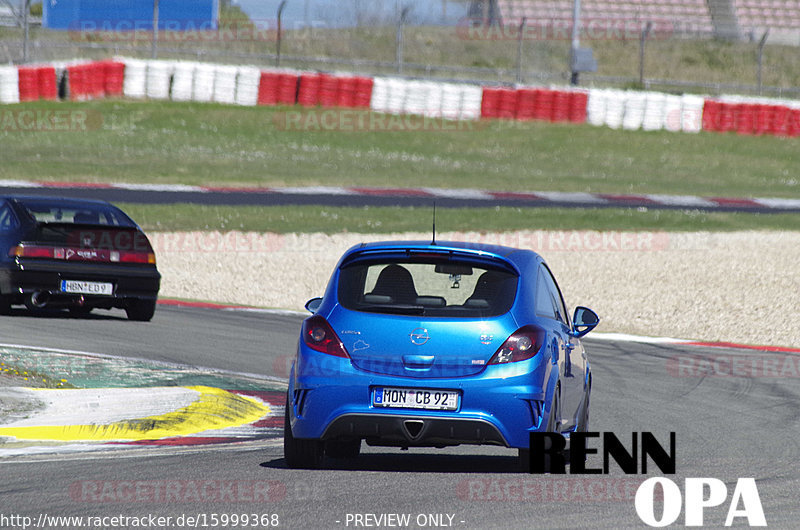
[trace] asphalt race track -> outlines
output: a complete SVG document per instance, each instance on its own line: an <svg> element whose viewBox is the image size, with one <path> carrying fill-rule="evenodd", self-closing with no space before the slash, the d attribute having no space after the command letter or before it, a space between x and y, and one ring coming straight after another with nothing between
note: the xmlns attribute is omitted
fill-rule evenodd
<svg viewBox="0 0 800 530"><path fill-rule="evenodd" d="M633 497L643 475L624 475L612 461L610 475L532 475L515 472L516 453L502 448L462 447L446 450L401 450L364 447L364 454L356 460L333 462L331 470L299 471L285 469L279 439L221 446L147 448L105 453L13 457L0 460L0 513L32 516L143 516L203 516L197 527L211 527L211 514L273 515L283 528L355 528L355 514L410 514L411 527L449 525L458 528L599 528L644 527L635 512ZM677 474L669 477L682 487L684 477L715 477L725 482L730 496L720 507L705 510L705 525L723 526L731 496L738 477L755 477L769 527L796 528L799 515L800 464L796 456L800 453L800 387L797 373L756 373L749 376L688 376L675 370L677 356L688 355L740 360L752 364L776 353L586 339L594 376L591 416L591 430L614 432L621 440L629 440L632 432L651 431L665 447L671 430L676 432ZM278 375L294 348L301 316L159 306L151 324L125 321L123 312L102 312L80 320L65 315L33 316L21 309L0 320L0 342L76 350L172 362L263 375ZM136 494L175 486L174 495ZM255 483L267 488L269 495L253 495ZM588 467L602 467L602 458L591 456ZM658 469L649 469L649 476L661 475Z"/></svg>

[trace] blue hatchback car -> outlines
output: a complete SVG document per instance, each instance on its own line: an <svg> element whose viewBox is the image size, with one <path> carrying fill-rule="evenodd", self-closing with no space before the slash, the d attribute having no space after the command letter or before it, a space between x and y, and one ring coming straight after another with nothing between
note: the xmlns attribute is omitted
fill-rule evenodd
<svg viewBox="0 0 800 530"><path fill-rule="evenodd" d="M568 433L587 430L592 379L590 366L580 338L598 325L598 316L588 308L578 307L570 320L561 292L548 266L536 252L508 247L468 243L415 241L362 244L349 249L338 262L323 298L310 299L306 307L314 314L304 321L288 386L283 453L290 468L318 468L326 457L349 458L358 456L363 441L372 446L417 447L443 447L465 444L490 444L519 449L520 459L526 461L530 432L541 431Z"/></svg>

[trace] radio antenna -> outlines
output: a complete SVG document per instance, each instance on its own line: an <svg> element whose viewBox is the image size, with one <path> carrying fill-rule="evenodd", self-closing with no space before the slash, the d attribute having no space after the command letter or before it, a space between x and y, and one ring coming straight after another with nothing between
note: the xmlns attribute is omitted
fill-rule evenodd
<svg viewBox="0 0 800 530"><path fill-rule="evenodd" d="M432 233L432 240L431 245L436 245L436 239L435 241L436 233L436 202L434 199L433 204L433 212Z"/></svg>

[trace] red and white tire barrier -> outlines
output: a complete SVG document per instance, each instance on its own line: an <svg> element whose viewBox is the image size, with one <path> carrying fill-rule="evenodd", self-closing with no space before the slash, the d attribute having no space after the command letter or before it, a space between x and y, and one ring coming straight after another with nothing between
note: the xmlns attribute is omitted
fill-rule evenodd
<svg viewBox="0 0 800 530"><path fill-rule="evenodd" d="M123 96L130 98L145 98L147 91L147 62L142 60L126 58L122 60L125 66L124 75Z"/></svg>
<svg viewBox="0 0 800 530"><path fill-rule="evenodd" d="M389 114L405 114L456 120L497 119L579 124L584 123L616 129L697 133L701 131L732 132L742 135L800 136L800 101L735 96L709 97L595 88L589 90L558 87L531 87L485 86L391 77L373 77L279 69L264 69L254 66L234 66L182 61L119 58L107 61L74 61L52 65L0 66L0 105L43 99L53 100L59 97L59 78L64 80L61 96L75 101L113 96L159 100L210 102L248 106L265 105L366 109Z"/></svg>
<svg viewBox="0 0 800 530"><path fill-rule="evenodd" d="M740 135L770 135L792 137L800 136L800 101L792 100L781 100L762 98L750 98L738 96L724 96L717 98L705 100L702 126L704 130L719 132L734 132Z"/></svg>
<svg viewBox="0 0 800 530"><path fill-rule="evenodd" d="M20 102L19 79L19 74L18 69L12 66L0 66L0 104L12 104Z"/></svg>
<svg viewBox="0 0 800 530"><path fill-rule="evenodd" d="M696 133L702 129L703 98L692 95L679 96L655 92L626 91L611 89L590 89L587 107L587 123L597 126L606 126L616 129L654 131L661 130Z"/></svg>
<svg viewBox="0 0 800 530"><path fill-rule="evenodd" d="M21 102L30 101L36 101L40 99L49 100L54 100L58 99L58 94L56 70L53 66L46 65L44 66L28 66L19 68L19 98Z"/></svg>
<svg viewBox="0 0 800 530"><path fill-rule="evenodd" d="M476 85L435 82L383 77L377 77L374 81L369 108L374 111L390 114L408 114L456 120L473 120L481 118L482 88Z"/></svg>
<svg viewBox="0 0 800 530"><path fill-rule="evenodd" d="M481 105L481 117L492 119L492 118L524 121L537 120L541 121L583 123L586 121L587 102L590 94L585 90L555 89L540 87L523 87L519 88L497 87L484 87Z"/></svg>

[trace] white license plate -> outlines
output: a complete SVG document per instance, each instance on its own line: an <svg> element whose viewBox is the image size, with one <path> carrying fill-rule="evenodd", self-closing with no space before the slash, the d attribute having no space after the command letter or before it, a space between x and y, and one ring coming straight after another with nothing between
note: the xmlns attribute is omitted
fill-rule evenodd
<svg viewBox="0 0 800 530"><path fill-rule="evenodd" d="M113 291L113 285L110 283L84 281L70 280L62 280L61 285L61 291L67 293L81 294L98 295L112 295Z"/></svg>
<svg viewBox="0 0 800 530"><path fill-rule="evenodd" d="M416 389L389 387L376 387L373 392L373 406L391 408L405 408L435 410L456 410L458 406L459 395L458 391Z"/></svg>

